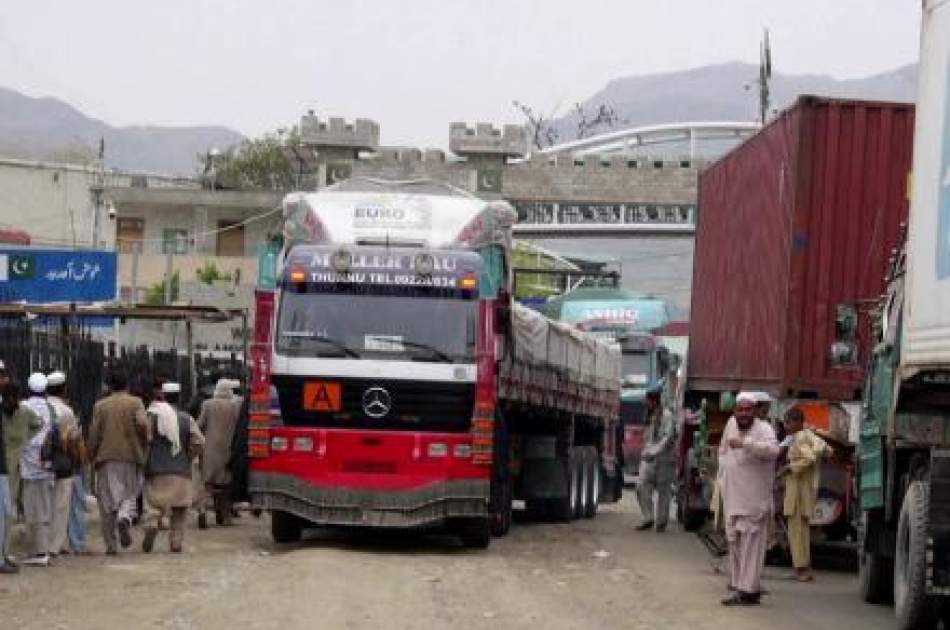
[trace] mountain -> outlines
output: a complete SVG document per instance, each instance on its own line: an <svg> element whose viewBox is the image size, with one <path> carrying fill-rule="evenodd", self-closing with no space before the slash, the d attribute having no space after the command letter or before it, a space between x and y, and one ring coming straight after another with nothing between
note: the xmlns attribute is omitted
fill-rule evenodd
<svg viewBox="0 0 950 630"><path fill-rule="evenodd" d="M28 159L76 159L97 151L100 138L104 138L106 166L125 169L187 175L194 174L196 167L195 154L206 152L211 146L224 148L240 142L243 136L233 130L220 126L173 127L149 126L113 127L99 120L87 116L67 103L54 98L32 98L15 91L0 87L0 155Z"/></svg>
<svg viewBox="0 0 950 630"><path fill-rule="evenodd" d="M590 117L603 105L612 106L620 122L615 127L623 127L678 122L707 121L750 121L757 118L757 89L758 65L734 62L669 73L625 77L613 80L581 105ZM884 73L857 79L839 80L826 75L791 75L773 74L771 84L772 108L779 110L789 106L801 94L912 102L915 98L917 66L912 64ZM551 122L561 141L573 140L577 136L578 116L573 112ZM595 133L601 133L610 130L601 126Z"/></svg>

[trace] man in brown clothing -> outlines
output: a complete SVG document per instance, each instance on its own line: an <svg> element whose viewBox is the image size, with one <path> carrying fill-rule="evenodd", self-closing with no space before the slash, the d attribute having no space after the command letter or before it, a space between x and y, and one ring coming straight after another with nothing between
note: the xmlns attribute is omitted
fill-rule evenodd
<svg viewBox="0 0 950 630"><path fill-rule="evenodd" d="M96 494L99 505L103 537L109 554L116 554L116 529L122 546L127 549L131 544L131 525L136 513L136 501L142 487L147 423L144 406L141 400L128 392L128 383L126 373L116 370L110 376L111 394L95 404L89 436L88 451L96 471Z"/></svg>

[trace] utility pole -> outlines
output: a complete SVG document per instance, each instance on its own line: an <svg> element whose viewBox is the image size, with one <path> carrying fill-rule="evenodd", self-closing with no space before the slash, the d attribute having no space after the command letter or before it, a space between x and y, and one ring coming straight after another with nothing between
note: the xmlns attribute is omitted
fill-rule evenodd
<svg viewBox="0 0 950 630"><path fill-rule="evenodd" d="M759 112L760 124L764 127L770 108L770 82L772 73L771 62L771 55L768 29L766 28L764 32L763 40L760 49L759 90Z"/></svg>
<svg viewBox="0 0 950 630"><path fill-rule="evenodd" d="M94 167L93 180L90 190L93 200L92 247L95 249L99 247L102 200L105 180L104 175L104 138L100 138L98 157Z"/></svg>
<svg viewBox="0 0 950 630"><path fill-rule="evenodd" d="M138 272L141 243L137 242L132 242L132 249L131 288L131 294L129 302L132 307L136 306L137 302L138 286ZM137 320L133 318L129 321L130 335L130 346L134 351L137 341Z"/></svg>

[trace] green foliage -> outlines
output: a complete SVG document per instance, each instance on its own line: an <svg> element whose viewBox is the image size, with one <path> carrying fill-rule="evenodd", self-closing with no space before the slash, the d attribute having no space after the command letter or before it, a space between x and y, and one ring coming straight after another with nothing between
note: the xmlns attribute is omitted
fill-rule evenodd
<svg viewBox="0 0 950 630"><path fill-rule="evenodd" d="M196 270L196 275L198 280L203 283L210 285L217 281L229 281L233 278L231 274L221 272L213 261L207 261L204 265Z"/></svg>
<svg viewBox="0 0 950 630"><path fill-rule="evenodd" d="M288 157L287 147L298 145L300 140L299 132L295 126L288 132L270 133L254 139L244 139L239 146L229 148L218 156L204 155L198 156L205 182L212 187L230 189L259 189L282 190L292 189L297 182L298 168Z"/></svg>
<svg viewBox="0 0 950 630"><path fill-rule="evenodd" d="M146 289L145 304L154 306L165 304L165 282L158 282L151 285ZM171 277L171 301L174 302L178 300L180 295L180 273L176 270Z"/></svg>

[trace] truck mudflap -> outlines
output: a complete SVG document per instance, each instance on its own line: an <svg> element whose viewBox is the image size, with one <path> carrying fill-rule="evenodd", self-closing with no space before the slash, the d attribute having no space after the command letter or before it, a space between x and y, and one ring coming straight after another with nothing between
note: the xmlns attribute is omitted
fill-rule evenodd
<svg viewBox="0 0 950 630"><path fill-rule="evenodd" d="M450 480L431 483L416 489L388 490L319 486L289 475L267 472L250 472L250 490L253 507L291 513L317 525L362 526L398 528L412 528L438 525L455 518L489 517L489 479Z"/></svg>
<svg viewBox="0 0 950 630"><path fill-rule="evenodd" d="M950 449L940 449L934 448L931 452L930 487L928 513L929 533L926 552L927 569L926 574L926 587L928 594L950 596Z"/></svg>

